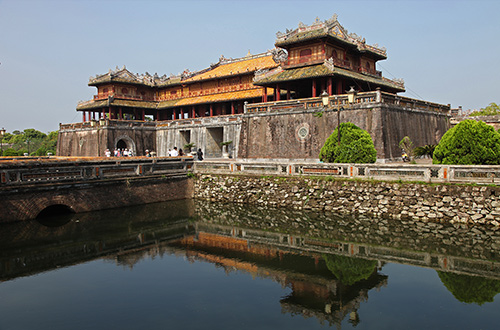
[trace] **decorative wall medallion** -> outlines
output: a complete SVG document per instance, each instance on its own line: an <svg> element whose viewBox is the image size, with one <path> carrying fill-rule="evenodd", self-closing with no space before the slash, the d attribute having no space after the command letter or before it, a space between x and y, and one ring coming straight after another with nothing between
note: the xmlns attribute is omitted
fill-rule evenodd
<svg viewBox="0 0 500 330"><path fill-rule="evenodd" d="M299 141L303 141L307 140L310 136L310 132L309 125L306 123L304 123L296 127L296 137Z"/></svg>

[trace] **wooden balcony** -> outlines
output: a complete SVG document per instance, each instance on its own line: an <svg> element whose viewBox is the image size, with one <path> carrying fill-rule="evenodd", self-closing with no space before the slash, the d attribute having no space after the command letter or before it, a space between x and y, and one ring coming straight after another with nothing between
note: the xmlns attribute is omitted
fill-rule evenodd
<svg viewBox="0 0 500 330"><path fill-rule="evenodd" d="M103 100L108 99L108 97L113 97L117 99L135 100L140 101L156 101L156 97L149 97L141 95L124 94L110 93L104 93L96 95L93 96L94 101Z"/></svg>

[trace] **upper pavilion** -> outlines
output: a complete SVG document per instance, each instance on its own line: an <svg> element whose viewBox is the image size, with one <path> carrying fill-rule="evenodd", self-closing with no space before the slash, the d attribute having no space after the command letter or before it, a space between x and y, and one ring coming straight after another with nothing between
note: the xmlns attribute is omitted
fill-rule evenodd
<svg viewBox="0 0 500 330"><path fill-rule="evenodd" d="M385 48L380 48L376 45L372 46L366 44L365 39L347 31L337 20L337 14L330 19L322 22L318 19L311 25L307 26L302 23L294 30L288 30L284 33L278 32L275 46L279 49L284 49L280 58L280 65L274 69L257 71L254 81L255 86L271 87L279 91L286 90L288 99L292 98L300 98L317 97L325 90L329 95L344 94L352 85L359 92L372 91L378 88L389 93L405 92L403 80L390 80L383 77L381 71L376 70L376 62L387 58ZM281 93L276 93L278 99Z"/></svg>

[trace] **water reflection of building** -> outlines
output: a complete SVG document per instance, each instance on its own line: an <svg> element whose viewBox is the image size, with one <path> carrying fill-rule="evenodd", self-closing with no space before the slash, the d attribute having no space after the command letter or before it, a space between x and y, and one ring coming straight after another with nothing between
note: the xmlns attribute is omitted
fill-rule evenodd
<svg viewBox="0 0 500 330"><path fill-rule="evenodd" d="M15 223L2 224L0 232L0 281L26 276L103 257L114 260L118 263L132 266L147 255L151 256L161 251L154 247L165 241L178 238L193 233L193 228L189 223L192 207L192 201L185 200L167 203L101 211L78 214L68 215L66 219L60 218L59 226L51 226L43 225L36 221L27 221ZM140 257L133 252L146 254ZM165 216L167 210L169 215Z"/></svg>
<svg viewBox="0 0 500 330"><path fill-rule="evenodd" d="M197 223L197 235L185 237L175 242L169 244L185 250L186 256L192 260L200 260L213 263L222 268L228 273L236 271L246 272L255 277L267 278L291 289L290 294L281 300L282 311L294 315L300 315L306 318L314 317L322 324L326 324L340 326L342 321L348 317L354 325L360 321L357 312L361 303L368 300L368 291L374 288L378 289L387 284L387 276L378 273L376 262L366 278L348 286L335 277L328 268L324 254L296 249L284 249L279 245L270 244L269 240L260 243L243 238L237 237L245 234L244 230L233 228L227 236L221 233L222 227Z"/></svg>
<svg viewBox="0 0 500 330"><path fill-rule="evenodd" d="M360 320L357 310L373 288L378 289L387 282L387 278L376 271L387 261L433 268L437 270L443 283L458 300L468 303L490 302L500 290L500 263L497 256L490 253L499 234L491 234L487 244L483 243L468 254L464 249L468 247L469 235L464 229L459 236L444 236L446 229L435 230L436 224L405 226L397 227L396 222L377 219L328 218L322 214L314 218L304 212L300 212L238 206L231 207L217 204L210 210L205 203L197 202L196 207L204 206L203 212L198 212L197 221L192 217L193 201L183 201L142 207L82 214L60 227L45 227L35 222L14 223L0 226L0 281L26 276L99 258L105 258L118 265L131 268L139 261L173 254L194 261L210 262L228 272L245 272L255 277L268 278L291 290L289 295L281 299L282 312L317 318L321 322L336 324L348 318L354 323ZM412 228L420 228L419 243L414 242ZM446 246L447 250L435 242L445 239L455 243ZM353 275L344 273L351 266L359 270ZM473 238L485 237L476 227ZM475 287L476 296L470 294L469 287ZM298 218L302 227L293 226ZM477 258L472 254L482 251ZM406 246L401 243L406 236Z"/></svg>

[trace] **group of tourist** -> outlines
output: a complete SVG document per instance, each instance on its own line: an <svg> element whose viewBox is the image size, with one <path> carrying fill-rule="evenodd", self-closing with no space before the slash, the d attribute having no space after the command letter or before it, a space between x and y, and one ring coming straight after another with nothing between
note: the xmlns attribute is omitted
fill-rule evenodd
<svg viewBox="0 0 500 330"><path fill-rule="evenodd" d="M115 148L113 152L113 156L116 157L133 157L134 155L132 150L128 150L127 148L122 149L120 148ZM105 152L105 156L107 157L111 157L112 155L110 149L106 149Z"/></svg>
<svg viewBox="0 0 500 330"><path fill-rule="evenodd" d="M169 149L168 152L168 156L170 157L185 156L185 155L182 149L177 150L177 147L172 148L174 149Z"/></svg>
<svg viewBox="0 0 500 330"><path fill-rule="evenodd" d="M126 148L122 149L118 148L115 148L113 154L111 153L110 149L106 149L105 154L106 157L111 157L112 155L115 157L133 157L134 155L133 151ZM172 149L168 149L168 156L170 157L187 156L183 151L182 149L177 150L177 146ZM203 153L201 149L202 148L199 148L196 154L197 154L197 160L201 161L202 159L203 161ZM154 157L155 154L156 153L148 150L145 150L145 156L148 157Z"/></svg>

